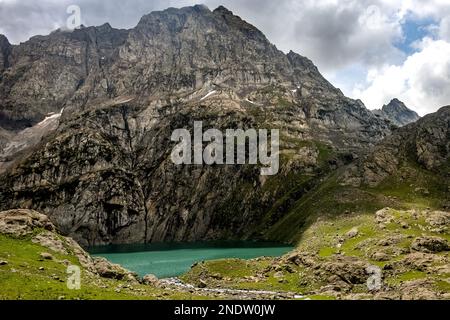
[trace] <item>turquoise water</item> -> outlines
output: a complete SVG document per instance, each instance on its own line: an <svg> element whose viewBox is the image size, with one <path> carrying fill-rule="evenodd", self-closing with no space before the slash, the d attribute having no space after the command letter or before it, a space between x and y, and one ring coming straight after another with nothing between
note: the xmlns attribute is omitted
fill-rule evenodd
<svg viewBox="0 0 450 320"><path fill-rule="evenodd" d="M293 247L274 243L254 242L208 242L206 243L151 244L139 245L131 245L109 246L91 248L89 251L93 256L103 257L114 263L120 264L129 270L137 273L141 277L147 274L153 274L160 278L165 278L178 276L188 271L194 263L203 261L229 258L250 259L264 256L273 257L284 255L293 249Z"/></svg>

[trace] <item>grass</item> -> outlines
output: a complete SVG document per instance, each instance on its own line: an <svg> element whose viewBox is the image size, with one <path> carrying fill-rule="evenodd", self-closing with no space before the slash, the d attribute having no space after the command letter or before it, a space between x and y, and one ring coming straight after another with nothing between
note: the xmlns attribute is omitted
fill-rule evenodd
<svg viewBox="0 0 450 320"><path fill-rule="evenodd" d="M450 285L448 281L449 274L435 274L424 271L407 264L402 264L403 260L410 251L411 244L415 237L424 236L432 236L448 239L449 234L438 234L427 228L425 216L414 217L409 211L390 209L389 214L393 216L394 222L383 229L376 222L374 214L365 214L331 215L320 219L311 224L304 232L298 243L297 251L315 256L319 267L321 262L333 262L338 253L343 256L353 257L382 268L388 264L399 263L391 272L383 270L383 283L395 290L401 287L406 282L424 279L430 280L438 292L450 292ZM336 297L318 294L318 289L327 284L327 277L322 274L316 274L317 269L299 265L289 264L287 268L280 259L266 258L247 261L233 259L229 260L208 261L196 266L183 276L183 280L189 283L195 283L199 279L205 279L210 286L243 289L281 291L297 293L313 300L335 299ZM355 294L362 294L370 297L370 293L365 285L354 285L350 291ZM373 261L372 254L376 252L387 252L389 261ZM383 245L381 241L393 236L399 239L388 246ZM356 226L358 234L351 238L346 234ZM450 255L447 251L436 255L449 259ZM282 275L281 279L276 275L281 269ZM442 263L436 263L432 266L442 266ZM406 223L409 228L403 228Z"/></svg>
<svg viewBox="0 0 450 320"><path fill-rule="evenodd" d="M14 238L0 234L0 260L7 261L8 265L0 266L0 300L54 300L58 299L79 300L130 300L177 299L200 299L204 297L170 291L166 291L148 286L137 284L131 284L123 281L103 279L89 273L82 268L81 290L70 290L66 285L67 273L67 268L63 261L68 260L70 264L80 266L78 259L72 255L63 255L31 242L30 237L20 238ZM40 258L40 254L44 252L52 253L54 260L45 260Z"/></svg>

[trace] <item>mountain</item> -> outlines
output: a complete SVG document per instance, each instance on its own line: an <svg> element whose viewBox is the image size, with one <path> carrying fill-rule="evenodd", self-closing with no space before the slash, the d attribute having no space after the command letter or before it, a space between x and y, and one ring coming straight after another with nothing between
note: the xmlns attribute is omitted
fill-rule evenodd
<svg viewBox="0 0 450 320"><path fill-rule="evenodd" d="M399 129L391 136L382 141L360 164L360 169L363 184L376 185L385 179L394 175L403 175L403 180L410 179L419 180L414 172L418 170L425 170L438 176L444 184L449 182L450 136L450 106L441 108L438 112L426 116L415 123Z"/></svg>
<svg viewBox="0 0 450 320"><path fill-rule="evenodd" d="M384 105L381 110L374 110L375 114L392 122L395 126L401 127L415 122L420 119L420 116L415 112L411 110L402 102L397 99L393 99L388 105Z"/></svg>
<svg viewBox="0 0 450 320"><path fill-rule="evenodd" d="M285 214L263 234L267 239L297 243L303 239L304 232L318 221L329 220L333 221L345 215L364 216L387 207L403 210L440 210L447 211L450 207L450 106L441 108L438 112L426 116L414 123L393 131L391 135L381 141L367 152L347 165L341 167L334 171L311 190L306 196L293 200L289 207L285 207Z"/></svg>
<svg viewBox="0 0 450 320"><path fill-rule="evenodd" d="M294 251L281 258L263 258L250 261L231 259L201 262L180 278L193 285L203 284L209 287L220 287L253 289L256 282L260 290L294 291L320 299L367 300L448 300L450 287L447 282L450 258L449 228L450 221L450 106L446 106L414 123L398 129L363 156L350 164L337 170L309 193L292 204L287 213L265 234L272 239L297 243ZM378 272L382 275L376 287L367 286ZM236 269L247 271L238 273Z"/></svg>
<svg viewBox="0 0 450 320"><path fill-rule="evenodd" d="M211 12L205 5L153 12L143 17L135 28L128 30L114 29L108 24L98 27L83 27L72 32L58 30L47 36L37 36L22 44L10 46L7 67L0 76L0 129L7 133L1 155L3 173L0 177L0 209L22 208L37 210L47 215L63 234L72 236L83 245L149 242L260 238L287 213L294 202L304 197L336 169L363 155L366 151L391 133L391 123L374 115L361 102L347 98L324 78L310 60L293 52L285 54L272 45L260 31L222 6ZM174 146L170 136L175 129L184 128L192 132L194 121L203 121L204 129L280 129L281 141L279 175L261 178L258 166L176 166L169 157ZM51 126L41 127L49 118L53 119ZM17 140L27 140L20 146Z"/></svg>

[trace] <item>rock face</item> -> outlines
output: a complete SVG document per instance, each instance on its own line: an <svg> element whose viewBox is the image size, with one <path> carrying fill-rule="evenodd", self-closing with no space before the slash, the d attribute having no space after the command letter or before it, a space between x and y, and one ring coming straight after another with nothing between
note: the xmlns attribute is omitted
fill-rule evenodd
<svg viewBox="0 0 450 320"><path fill-rule="evenodd" d="M401 127L417 121L420 119L420 116L415 112L411 110L402 102L397 99L393 99L389 104L384 106L381 110L375 110L374 112L376 115L386 119L392 122L395 126Z"/></svg>
<svg viewBox="0 0 450 320"><path fill-rule="evenodd" d="M8 235L20 236L31 235L35 228L43 228L50 231L54 231L55 229L54 225L50 221L47 216L41 214L35 211L29 210L9 210L11 211L1 212L0 219L0 233Z"/></svg>
<svg viewBox="0 0 450 320"><path fill-rule="evenodd" d="M0 34L0 72L3 72L9 65L9 56L11 52L12 47L8 40L5 36Z"/></svg>
<svg viewBox="0 0 450 320"><path fill-rule="evenodd" d="M360 161L357 168L351 168L355 171L350 175L361 183L375 186L388 177L398 173L400 167L412 164L419 167L444 177L448 177L448 164L450 153L450 106L441 108L437 113L428 115L411 125L399 129L379 144L365 157ZM347 175L345 180L352 181ZM423 192L429 192L426 190L420 190Z"/></svg>
<svg viewBox="0 0 450 320"><path fill-rule="evenodd" d="M415 239L414 242L413 241L411 248L416 251L430 253L437 253L441 252L448 251L450 250L450 247L447 241L444 239L436 237L422 237Z"/></svg>
<svg viewBox="0 0 450 320"><path fill-rule="evenodd" d="M16 238L22 238L25 236L32 236L31 241L60 254L66 255L73 254L87 271L104 278L120 280L126 280L132 282L137 282L137 276L131 272L118 265L112 263L102 258L93 258L85 251L72 239L59 235L55 227L50 221L47 216L32 210L19 209L0 212L0 234L7 235ZM40 252L40 259L45 260L55 260L54 256L47 252Z"/></svg>
<svg viewBox="0 0 450 320"><path fill-rule="evenodd" d="M39 141L32 141L21 148L10 148L12 137L3 149L3 161L8 161L7 171L0 178L0 209L28 208L43 211L63 233L71 236L84 245L137 242L177 241L250 237L258 226L262 231L282 217L284 210L276 201L282 198L301 197L324 175L389 134L390 123L373 115L361 102L347 98L323 78L311 61L293 52L286 55L273 46L260 31L223 7L211 11L203 5L151 13L143 17L133 30L116 30L107 25L85 28L70 32L56 31L48 36L37 36L18 46L12 46L7 65L0 78L0 129L16 133L38 125L51 113L57 114L64 108L55 130L47 130ZM194 121L203 121L205 130L215 128L220 130L259 128L281 130L281 167L279 176L262 179L257 166L177 166L170 161L170 154L175 144L170 141L173 130L184 128L192 131ZM273 217L264 220L269 211Z"/></svg>

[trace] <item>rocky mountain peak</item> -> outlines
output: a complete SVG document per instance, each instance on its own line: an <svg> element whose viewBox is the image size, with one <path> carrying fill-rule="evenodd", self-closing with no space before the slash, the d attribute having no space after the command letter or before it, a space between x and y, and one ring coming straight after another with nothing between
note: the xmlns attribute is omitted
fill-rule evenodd
<svg viewBox="0 0 450 320"><path fill-rule="evenodd" d="M221 14L224 15L233 15L233 12L229 10L225 7L222 5L220 6L213 11L215 13Z"/></svg>
<svg viewBox="0 0 450 320"><path fill-rule="evenodd" d="M312 173L311 188L328 169L329 162L324 160L336 150L352 155L374 144L391 132L386 121L378 118L357 101L347 98L324 78L310 60L292 52L287 55L270 43L261 31L226 9L220 7L213 12L202 5L154 12L142 17L135 29L119 30L106 25L35 37L13 48L8 69L0 78L0 128L19 132L22 142L29 132L49 132L36 144L31 138L25 149L10 139L3 151L8 161L0 180L0 209L27 207L42 209L63 232L87 244L197 240L219 238L231 233L241 235L251 231L271 209L277 198L292 190L283 180L296 170ZM206 126L220 129L235 128L282 128L283 154L296 155L280 168L284 175L272 182L278 187L268 193L255 167L213 166L183 168L174 165L169 159L172 146L170 137L174 128L191 128L194 120L203 120ZM40 199L29 199L33 195L28 190L41 195ZM340 159L330 159L333 166L342 163ZM168 199L175 205L166 206ZM37 126L39 130L25 130ZM255 186L246 190L245 185ZM259 201L266 196L264 204Z"/></svg>
<svg viewBox="0 0 450 320"><path fill-rule="evenodd" d="M384 105L382 109L383 111L388 113L391 112L398 112L411 111L403 102L396 98L393 98L388 105Z"/></svg>
<svg viewBox="0 0 450 320"><path fill-rule="evenodd" d="M388 104L383 106L381 110L376 110L373 112L377 115L390 121L395 125L401 127L409 124L415 122L421 118L417 113L410 109L400 100L395 98Z"/></svg>

